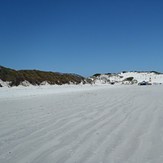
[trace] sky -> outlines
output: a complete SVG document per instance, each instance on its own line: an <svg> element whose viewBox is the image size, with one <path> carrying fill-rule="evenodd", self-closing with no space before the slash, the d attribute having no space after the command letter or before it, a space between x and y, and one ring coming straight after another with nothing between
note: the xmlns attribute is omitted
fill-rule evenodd
<svg viewBox="0 0 163 163"><path fill-rule="evenodd" d="M0 65L18 70L21 69L36 69L48 71L75 73L85 76L89 76L96 73L104 73L126 71L146 71L153 70L163 72L163 0L0 0Z"/></svg>

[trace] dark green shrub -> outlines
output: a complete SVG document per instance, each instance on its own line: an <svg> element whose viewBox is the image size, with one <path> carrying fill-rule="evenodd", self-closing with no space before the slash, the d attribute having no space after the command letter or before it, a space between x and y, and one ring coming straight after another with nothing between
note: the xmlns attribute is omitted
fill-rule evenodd
<svg viewBox="0 0 163 163"><path fill-rule="evenodd" d="M135 78L133 77L129 77L125 79L123 80L125 81L131 81Z"/></svg>
<svg viewBox="0 0 163 163"><path fill-rule="evenodd" d="M101 76L100 75L102 74L98 73L93 75L95 77Z"/></svg>
<svg viewBox="0 0 163 163"><path fill-rule="evenodd" d="M77 84L82 83L80 82L84 81L84 77L80 76L81 75L71 74L65 74L54 72L48 72L36 70L22 70L18 71L7 68L0 66L0 79L2 79L2 81L11 81L10 86L18 86L21 82L25 81L25 80L29 82L33 85L40 85L43 81L47 81L50 84L56 84L60 85L64 84L68 84L71 82Z"/></svg>

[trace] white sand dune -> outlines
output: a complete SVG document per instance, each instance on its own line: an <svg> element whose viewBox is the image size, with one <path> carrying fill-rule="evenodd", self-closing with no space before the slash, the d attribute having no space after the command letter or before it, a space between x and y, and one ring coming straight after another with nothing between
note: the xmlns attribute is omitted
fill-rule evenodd
<svg viewBox="0 0 163 163"><path fill-rule="evenodd" d="M147 86L143 87L139 86L109 86L96 86L66 87L32 88L22 88L0 89L0 163L162 163L163 161L163 86Z"/></svg>

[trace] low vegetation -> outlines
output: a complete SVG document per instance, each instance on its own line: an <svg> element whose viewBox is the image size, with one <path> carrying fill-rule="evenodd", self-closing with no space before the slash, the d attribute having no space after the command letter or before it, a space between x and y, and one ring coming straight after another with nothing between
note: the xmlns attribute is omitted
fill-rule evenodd
<svg viewBox="0 0 163 163"><path fill-rule="evenodd" d="M133 81L134 78L133 77L129 77L123 80L124 81Z"/></svg>
<svg viewBox="0 0 163 163"><path fill-rule="evenodd" d="M81 75L72 74L60 73L52 72L48 72L36 70L19 70L19 71L12 69L0 66L0 79L3 81L8 81L10 82L10 86L17 86L21 84L21 82L26 81L33 85L39 85L43 82L46 81L50 84L59 84L57 85L67 84L71 83L78 84L82 82L84 82L84 77L80 76Z"/></svg>
<svg viewBox="0 0 163 163"><path fill-rule="evenodd" d="M97 77L101 75L100 73L97 73L93 75L93 77Z"/></svg>

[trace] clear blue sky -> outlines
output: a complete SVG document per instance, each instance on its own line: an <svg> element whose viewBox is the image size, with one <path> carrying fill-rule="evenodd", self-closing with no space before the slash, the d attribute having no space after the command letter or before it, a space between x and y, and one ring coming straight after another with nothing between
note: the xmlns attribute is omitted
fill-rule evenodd
<svg viewBox="0 0 163 163"><path fill-rule="evenodd" d="M64 72L72 72L87 76L100 72L118 72L124 70L154 70L163 72L163 0L0 0L0 65L16 69L37 69Z"/></svg>

